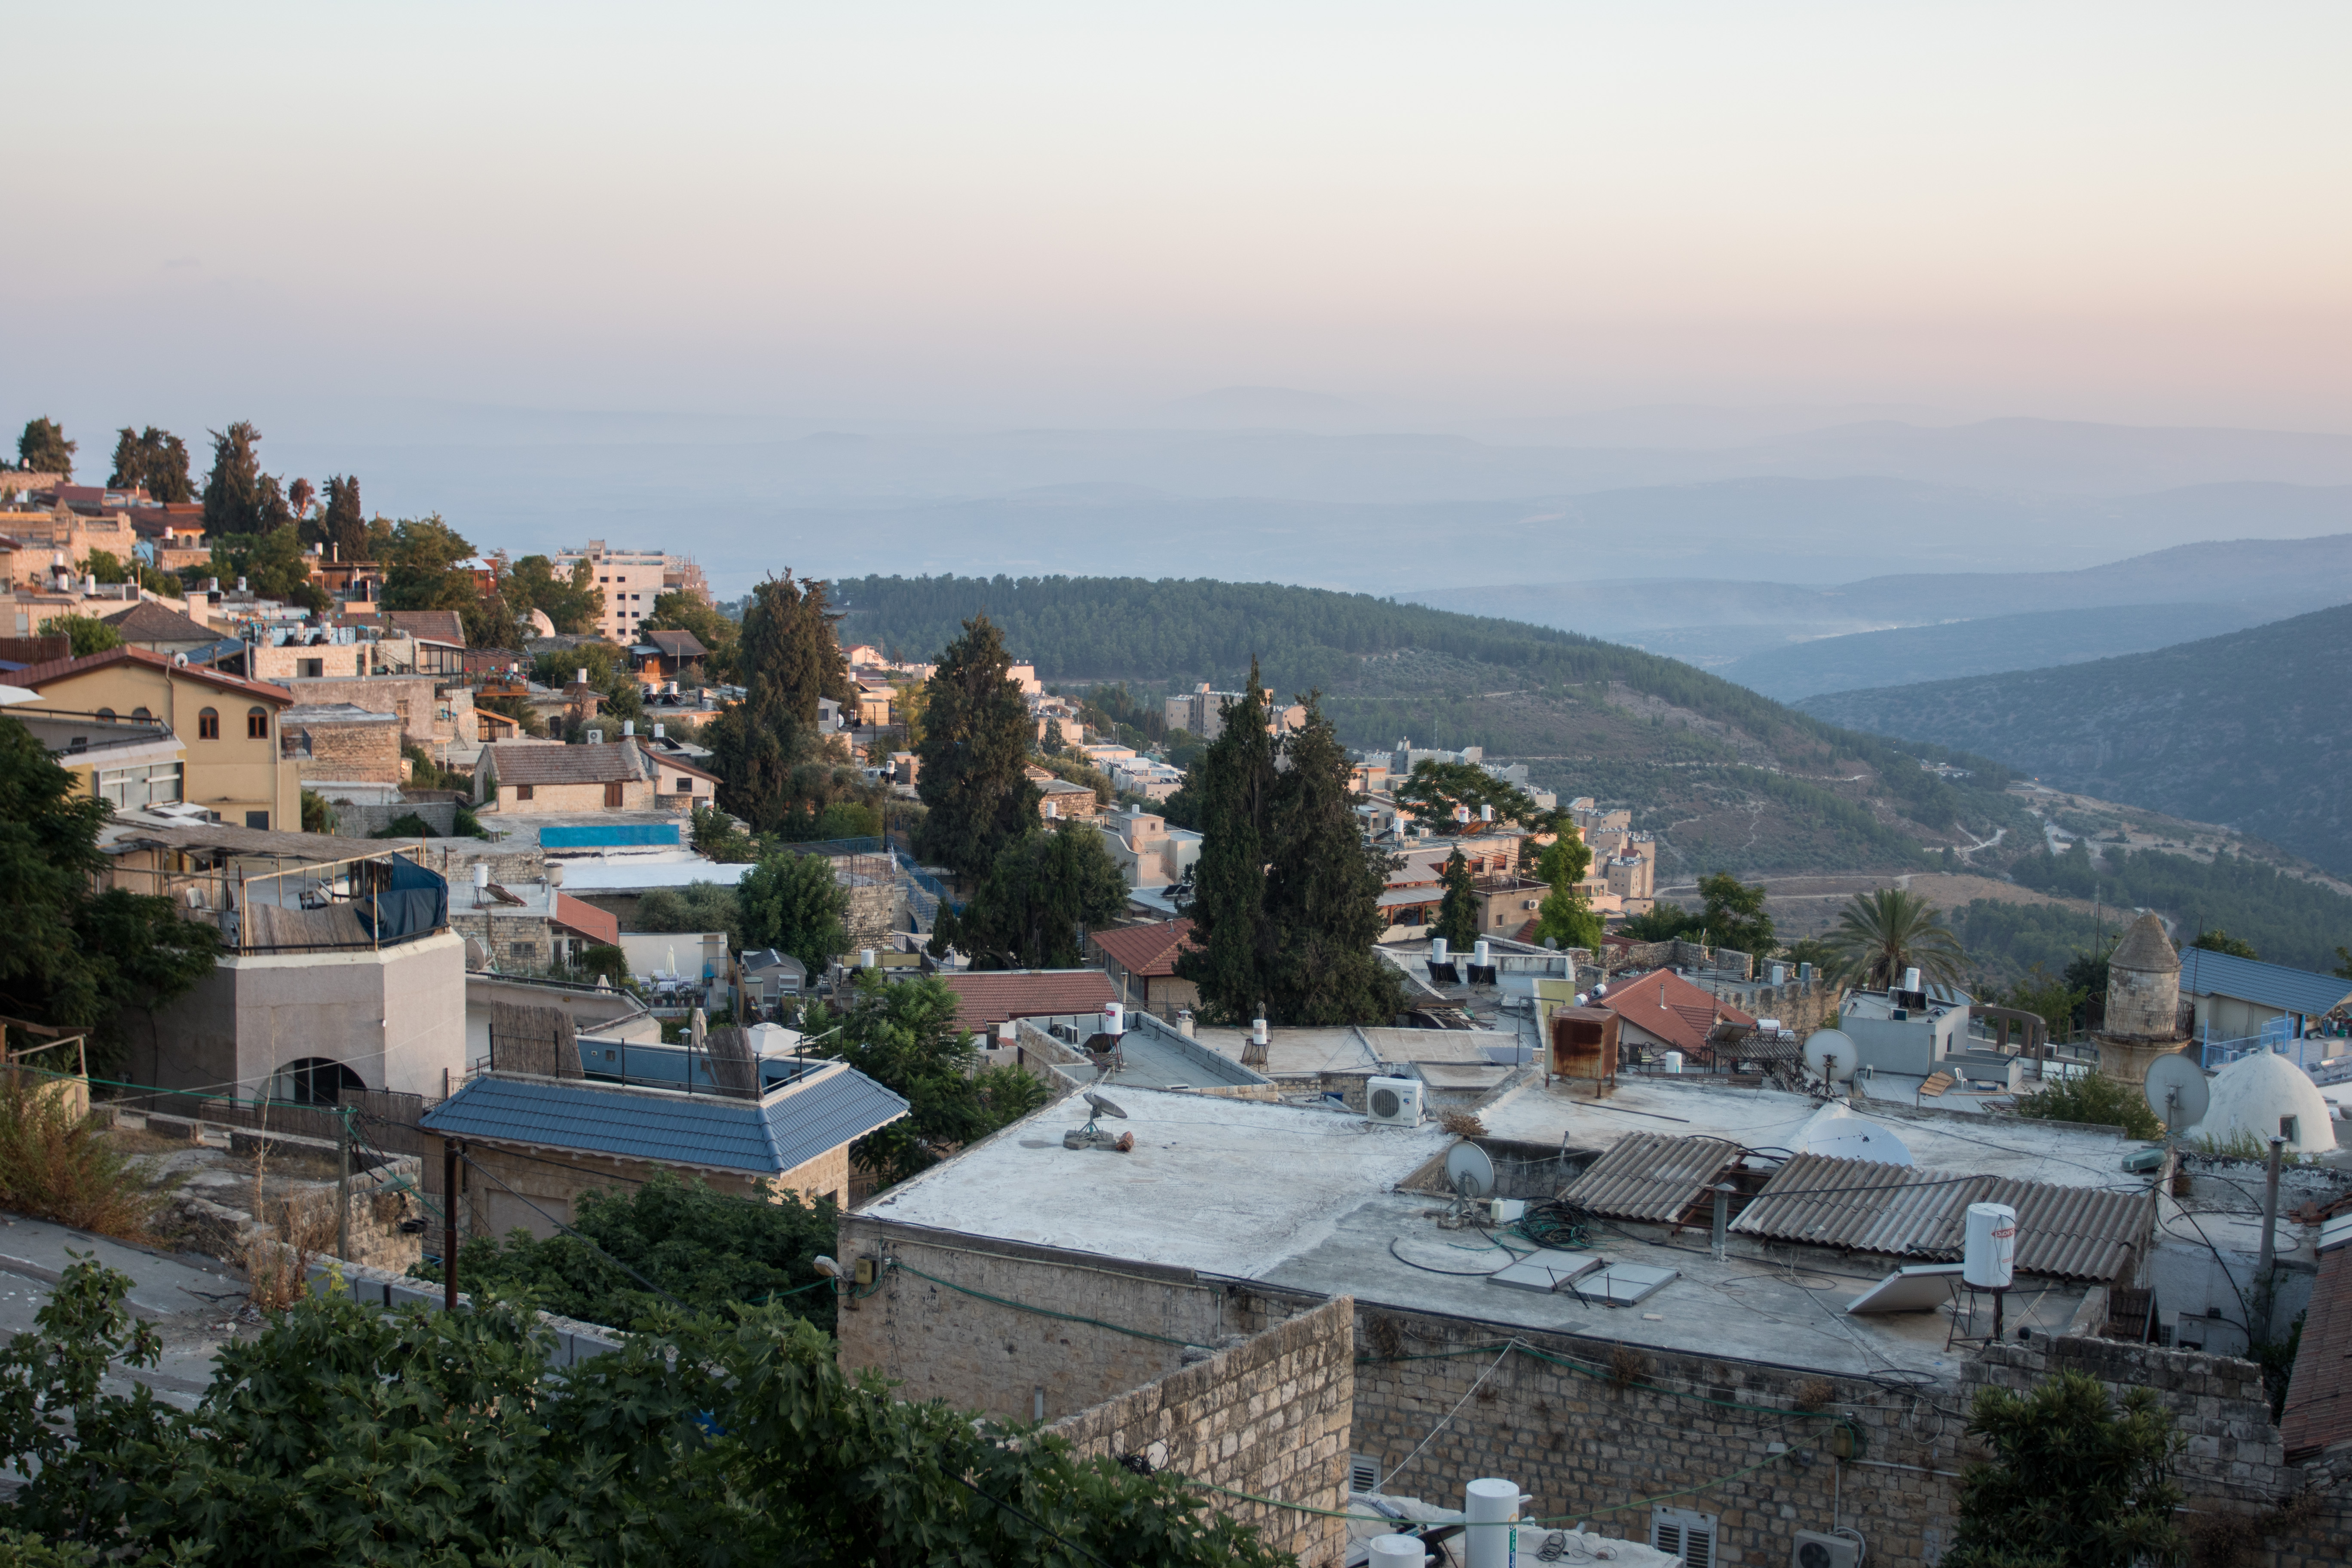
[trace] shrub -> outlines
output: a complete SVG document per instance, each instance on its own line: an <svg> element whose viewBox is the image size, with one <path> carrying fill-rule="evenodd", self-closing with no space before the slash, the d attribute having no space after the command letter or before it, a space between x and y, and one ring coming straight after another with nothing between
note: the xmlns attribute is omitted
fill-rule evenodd
<svg viewBox="0 0 2352 1568"><path fill-rule="evenodd" d="M2017 1113L2027 1118L2120 1128L2127 1137L2154 1140L2164 1135L2165 1126L2147 1105L2138 1091L2094 1069L2053 1082L2018 1101Z"/></svg>
<svg viewBox="0 0 2352 1568"><path fill-rule="evenodd" d="M142 1238L168 1194L168 1185L151 1187L131 1159L110 1145L63 1090L74 1080L43 1077L21 1068L0 1073L0 1205L15 1211L127 1240Z"/></svg>

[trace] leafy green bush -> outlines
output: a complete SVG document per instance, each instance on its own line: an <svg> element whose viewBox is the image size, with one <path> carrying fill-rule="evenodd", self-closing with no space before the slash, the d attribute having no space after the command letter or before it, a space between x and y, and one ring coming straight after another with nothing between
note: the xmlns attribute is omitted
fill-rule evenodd
<svg viewBox="0 0 2352 1568"><path fill-rule="evenodd" d="M2120 1128L2128 1138L2155 1139L2164 1135L2165 1128L2137 1090L2095 1069L2057 1080L2019 1100L2017 1113L2026 1118Z"/></svg>
<svg viewBox="0 0 2352 1568"><path fill-rule="evenodd" d="M502 1238L477 1237L463 1243L458 1258L462 1288L530 1299L532 1305L556 1314L610 1326L629 1328L658 1313L665 1304L636 1275L698 1310L721 1311L730 1303L751 1305L774 1299L829 1332L835 1324L834 1300L812 1261L835 1246L839 1211L829 1196L808 1200L787 1191L770 1203L719 1193L663 1172L643 1184L583 1194L572 1227L581 1237L559 1235L541 1240L519 1228ZM439 1281L438 1266L420 1265L413 1273Z"/></svg>
<svg viewBox="0 0 2352 1568"><path fill-rule="evenodd" d="M672 1314L618 1350L572 1366L551 1365L555 1336L519 1304L477 1294L474 1311L369 1310L345 1295L299 1301L249 1340L226 1344L195 1411L173 1409L141 1383L111 1393L109 1364L153 1365L163 1345L124 1306L129 1278L88 1262L74 1264L29 1332L0 1351L0 1460L27 1477L9 1522L61 1549L51 1561L79 1564L86 1542L143 1563L230 1561L260 1568L353 1562L576 1568L592 1564L962 1563L1043 1568L1091 1559L1164 1568L1273 1568L1292 1561L1217 1510L1178 1473L1132 1474L1109 1457L1077 1460L1066 1442L932 1402L902 1401L877 1374L842 1372L832 1339L776 1304L743 1310L736 1319Z"/></svg>
<svg viewBox="0 0 2352 1568"><path fill-rule="evenodd" d="M386 826L371 833L370 837L376 839L437 837L441 836L425 822L418 813L412 811L392 820Z"/></svg>

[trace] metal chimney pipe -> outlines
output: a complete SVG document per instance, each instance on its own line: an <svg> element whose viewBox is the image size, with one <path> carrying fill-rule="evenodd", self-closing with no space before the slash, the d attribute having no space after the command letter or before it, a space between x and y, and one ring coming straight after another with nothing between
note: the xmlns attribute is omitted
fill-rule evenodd
<svg viewBox="0 0 2352 1568"><path fill-rule="evenodd" d="M2270 1338L2273 1272L2275 1263L2275 1232L2284 1139L2273 1135L2270 1140L2266 1165L2263 1230L2260 1250L2258 1290L2262 1292L2264 1303L2263 1319L2259 1331L2264 1342ZM2255 1326L2249 1324L2250 1333Z"/></svg>
<svg viewBox="0 0 2352 1568"><path fill-rule="evenodd" d="M454 1140L444 1139L444 1231L445 1310L454 1314L458 1305L457 1237L458 1143Z"/></svg>

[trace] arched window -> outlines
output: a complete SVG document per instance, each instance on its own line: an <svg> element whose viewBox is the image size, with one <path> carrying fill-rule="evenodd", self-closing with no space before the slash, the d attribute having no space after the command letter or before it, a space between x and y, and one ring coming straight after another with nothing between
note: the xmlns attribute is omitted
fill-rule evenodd
<svg viewBox="0 0 2352 1568"><path fill-rule="evenodd" d="M220 716L215 709L208 707L201 709L197 717L197 735L199 740L215 741L220 739Z"/></svg>
<svg viewBox="0 0 2352 1568"><path fill-rule="evenodd" d="M364 1092L368 1087L362 1078L343 1064L331 1058L307 1058L293 1061L278 1070L272 1087L274 1098L309 1106L333 1107L342 1094Z"/></svg>
<svg viewBox="0 0 2352 1568"><path fill-rule="evenodd" d="M101 723L111 724L117 721L117 714L111 708L102 707L97 710L97 717Z"/></svg>
<svg viewBox="0 0 2352 1568"><path fill-rule="evenodd" d="M134 709L132 719L136 721L142 722L152 722L152 711L144 706Z"/></svg>
<svg viewBox="0 0 2352 1568"><path fill-rule="evenodd" d="M269 719L268 710L259 705L248 709L247 719L247 734L248 739L268 739L269 734Z"/></svg>

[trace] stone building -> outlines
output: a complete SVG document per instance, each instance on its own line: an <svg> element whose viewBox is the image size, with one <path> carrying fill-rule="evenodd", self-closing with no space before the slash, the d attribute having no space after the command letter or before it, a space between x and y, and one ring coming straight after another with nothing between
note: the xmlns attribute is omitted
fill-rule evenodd
<svg viewBox="0 0 2352 1568"><path fill-rule="evenodd" d="M1981 1117L1858 1101L1828 1123L1811 1097L1669 1079L1625 1084L1604 1107L1519 1075L1476 1107L1491 1194L1540 1208L1537 1220L1498 1224L1482 1201L1464 1225L1444 1163L1462 1142L1427 1123L1383 1124L1332 1108L1121 1089L1129 1151L1066 1147L1061 1134L1088 1113L1068 1100L889 1190L844 1219L838 1257L869 1270L876 1288L840 1321L842 1363L904 1380L907 1394L1092 1432L1102 1406L1180 1377L1197 1359L1319 1313L1346 1317L1354 1356L1345 1447L1353 1489L1454 1504L1471 1478L1507 1477L1534 1497L1529 1517L1657 1544L1727 1565L1790 1563L1799 1531L1858 1532L1874 1566L1929 1568L1953 1542L1969 1400L2067 1369L2162 1395L2187 1439L2177 1470L2193 1511L2242 1517L2252 1564L2276 1568L2341 1560L2352 1539L2336 1518L2281 1515L2279 1503L2326 1473L2290 1467L2254 1365L2152 1333L2206 1322L2197 1287L2155 1269L2177 1226L2171 1161L2134 1177L2116 1133L2011 1121L1989 1142ZM2006 1203L2017 1215L2016 1280L1994 1338L1994 1300L1956 1285L1965 1211L1979 1201ZM1242 1451L1333 1388L1262 1380L1250 1413L1216 1447ZM2315 1228L2281 1222L2280 1256L2299 1261L2276 1310L2300 1311ZM1306 1507L1300 1491L1219 1482ZM1328 1542L1307 1541L1302 1562L1338 1563ZM1727 1214L1713 1237L1715 1189L1728 1185ZM1846 1154L1860 1129L1872 1157Z"/></svg>
<svg viewBox="0 0 2352 1568"><path fill-rule="evenodd" d="M632 740L577 746L515 740L485 749L475 773L476 799L502 814L524 815L610 811L644 812L656 807L656 771Z"/></svg>
<svg viewBox="0 0 2352 1568"><path fill-rule="evenodd" d="M298 704L284 712L280 731L280 749L292 760L302 786L332 799L387 801L396 798L403 778L400 718L395 714L373 712L348 703Z"/></svg>

